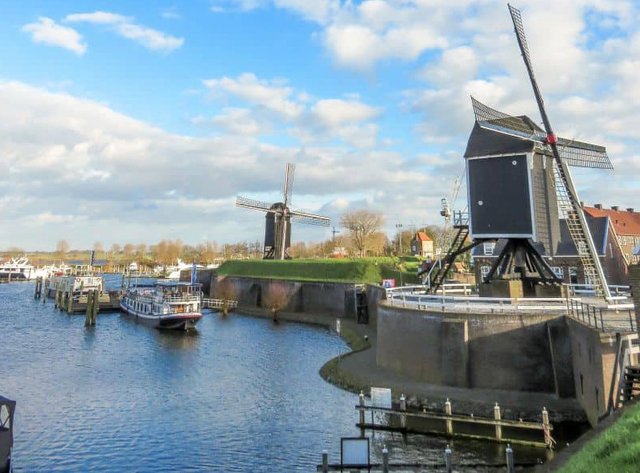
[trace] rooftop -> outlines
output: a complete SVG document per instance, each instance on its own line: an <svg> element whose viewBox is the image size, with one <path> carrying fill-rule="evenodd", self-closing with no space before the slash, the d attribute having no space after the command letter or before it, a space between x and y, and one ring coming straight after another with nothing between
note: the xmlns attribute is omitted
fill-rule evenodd
<svg viewBox="0 0 640 473"><path fill-rule="evenodd" d="M622 210L617 206L613 206L609 209L603 208L601 204L595 204L594 207L583 206L584 212L593 217L609 217L610 221L618 235L640 235L640 212L635 212L633 208L629 208Z"/></svg>

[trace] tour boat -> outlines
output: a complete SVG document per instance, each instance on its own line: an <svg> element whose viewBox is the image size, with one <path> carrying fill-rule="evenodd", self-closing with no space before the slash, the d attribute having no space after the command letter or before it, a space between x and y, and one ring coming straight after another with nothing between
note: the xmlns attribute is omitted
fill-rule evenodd
<svg viewBox="0 0 640 473"><path fill-rule="evenodd" d="M201 284L185 282L165 281L157 281L155 285L130 285L126 290L120 301L121 310L134 317L139 321L159 329L167 329L186 330L193 329L202 316L201 307Z"/></svg>

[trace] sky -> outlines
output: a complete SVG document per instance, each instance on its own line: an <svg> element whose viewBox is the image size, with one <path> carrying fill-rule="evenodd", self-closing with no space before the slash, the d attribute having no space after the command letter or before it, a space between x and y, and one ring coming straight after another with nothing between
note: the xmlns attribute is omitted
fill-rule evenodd
<svg viewBox="0 0 640 473"><path fill-rule="evenodd" d="M154 243L164 239L181 239L184 243L256 241L264 237L264 214L235 207L236 195L273 203L281 200L286 162L296 165L291 207L329 216L339 231L341 214L361 208L383 213L390 238L397 230L444 223L439 215L441 198L452 200L458 183L462 184L454 208L466 207L463 152L473 123L470 95L501 111L541 121L521 57L505 2L488 0L242 0L122 1L6 0L0 8L0 249L53 250L61 238L79 250L95 244ZM640 208L638 189L640 130L640 3L633 0L521 0L513 5L521 9L533 64L556 134L606 146L615 170L574 170L573 176L583 202ZM319 241L331 238L331 228L294 225L292 240Z"/></svg>

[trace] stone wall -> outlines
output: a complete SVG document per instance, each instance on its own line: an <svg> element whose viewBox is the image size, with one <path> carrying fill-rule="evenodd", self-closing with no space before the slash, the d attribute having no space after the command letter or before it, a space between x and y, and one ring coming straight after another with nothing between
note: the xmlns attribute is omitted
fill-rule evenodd
<svg viewBox="0 0 640 473"><path fill-rule="evenodd" d="M416 380L431 384L461 387L551 393L563 398L576 398L583 408L590 422L595 425L608 410L611 392L616 393L619 372L614 373L618 340L614 334L605 334L570 317L535 313L519 315L447 313L399 308L382 303L378 310L376 359L378 366L390 369Z"/></svg>
<svg viewBox="0 0 640 473"><path fill-rule="evenodd" d="M502 389L554 393L556 388L547 323L559 317L552 315L529 314L517 316L492 314L457 314L409 310L382 304L378 312L378 323L377 364L408 375L418 380L430 383L472 388Z"/></svg>
<svg viewBox="0 0 640 473"><path fill-rule="evenodd" d="M574 375L575 396L585 411L591 424L596 426L598 419L607 414L611 389L611 382L614 381L614 394L617 389L617 381L620 373L613 379L614 369L618 340L614 334L604 334L574 319L567 318L570 335L572 354L572 364Z"/></svg>
<svg viewBox="0 0 640 473"><path fill-rule="evenodd" d="M266 308L266 302L273 291L285 292L287 296L287 302L282 310L287 312L315 314L335 318L355 318L355 308L353 294L355 285L346 283L324 283L292 281L269 279L228 276L219 276L212 282L210 296L216 298L216 286L223 280L228 281L234 288L235 294L239 307L254 308ZM372 300L376 302L381 296L376 286L369 286L372 294ZM369 298L367 298L369 309L373 308Z"/></svg>

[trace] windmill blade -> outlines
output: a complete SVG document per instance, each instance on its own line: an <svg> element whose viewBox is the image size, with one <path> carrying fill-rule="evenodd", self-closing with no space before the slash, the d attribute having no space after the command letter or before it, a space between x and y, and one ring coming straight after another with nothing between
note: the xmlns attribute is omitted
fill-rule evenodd
<svg viewBox="0 0 640 473"><path fill-rule="evenodd" d="M606 169L613 169L613 166L607 154L605 147L559 137L558 140L559 153L562 159L569 165L579 167Z"/></svg>
<svg viewBox="0 0 640 473"><path fill-rule="evenodd" d="M291 210L290 212L291 220L299 223L311 225L322 226L330 226L330 218L323 216L304 211L298 210Z"/></svg>
<svg viewBox="0 0 640 473"><path fill-rule="evenodd" d="M554 168L557 184L557 194L560 206L564 206L570 233L581 260L586 278L593 284L596 294L603 296L607 299L612 298L609 290L601 263L574 185L572 181L567 163L562 159L558 146L558 140L552 129L537 82L534 75L527 44L521 15L518 9L508 5L517 39L544 125L546 133L546 142L550 147L556 164ZM586 148L580 147L581 152L587 152Z"/></svg>
<svg viewBox="0 0 640 473"><path fill-rule="evenodd" d="M472 96L472 105L476 121L481 128L490 130L518 138L543 143L545 136L539 128L529 120L524 117L518 117L510 115L492 108L480 102Z"/></svg>
<svg viewBox="0 0 640 473"><path fill-rule="evenodd" d="M291 196L293 187L295 167L295 164L287 163L286 168L284 186L283 192L284 204L286 208L291 202Z"/></svg>
<svg viewBox="0 0 640 473"><path fill-rule="evenodd" d="M542 144L548 149L546 135L533 123L525 117L512 116L492 108L471 97L476 122L482 128L517 138ZM559 155L569 166L606 169L614 169L604 147L584 142L558 137Z"/></svg>
<svg viewBox="0 0 640 473"><path fill-rule="evenodd" d="M271 209L272 205L266 202L250 199L240 196L236 197L236 206L264 212L275 212L275 210Z"/></svg>

